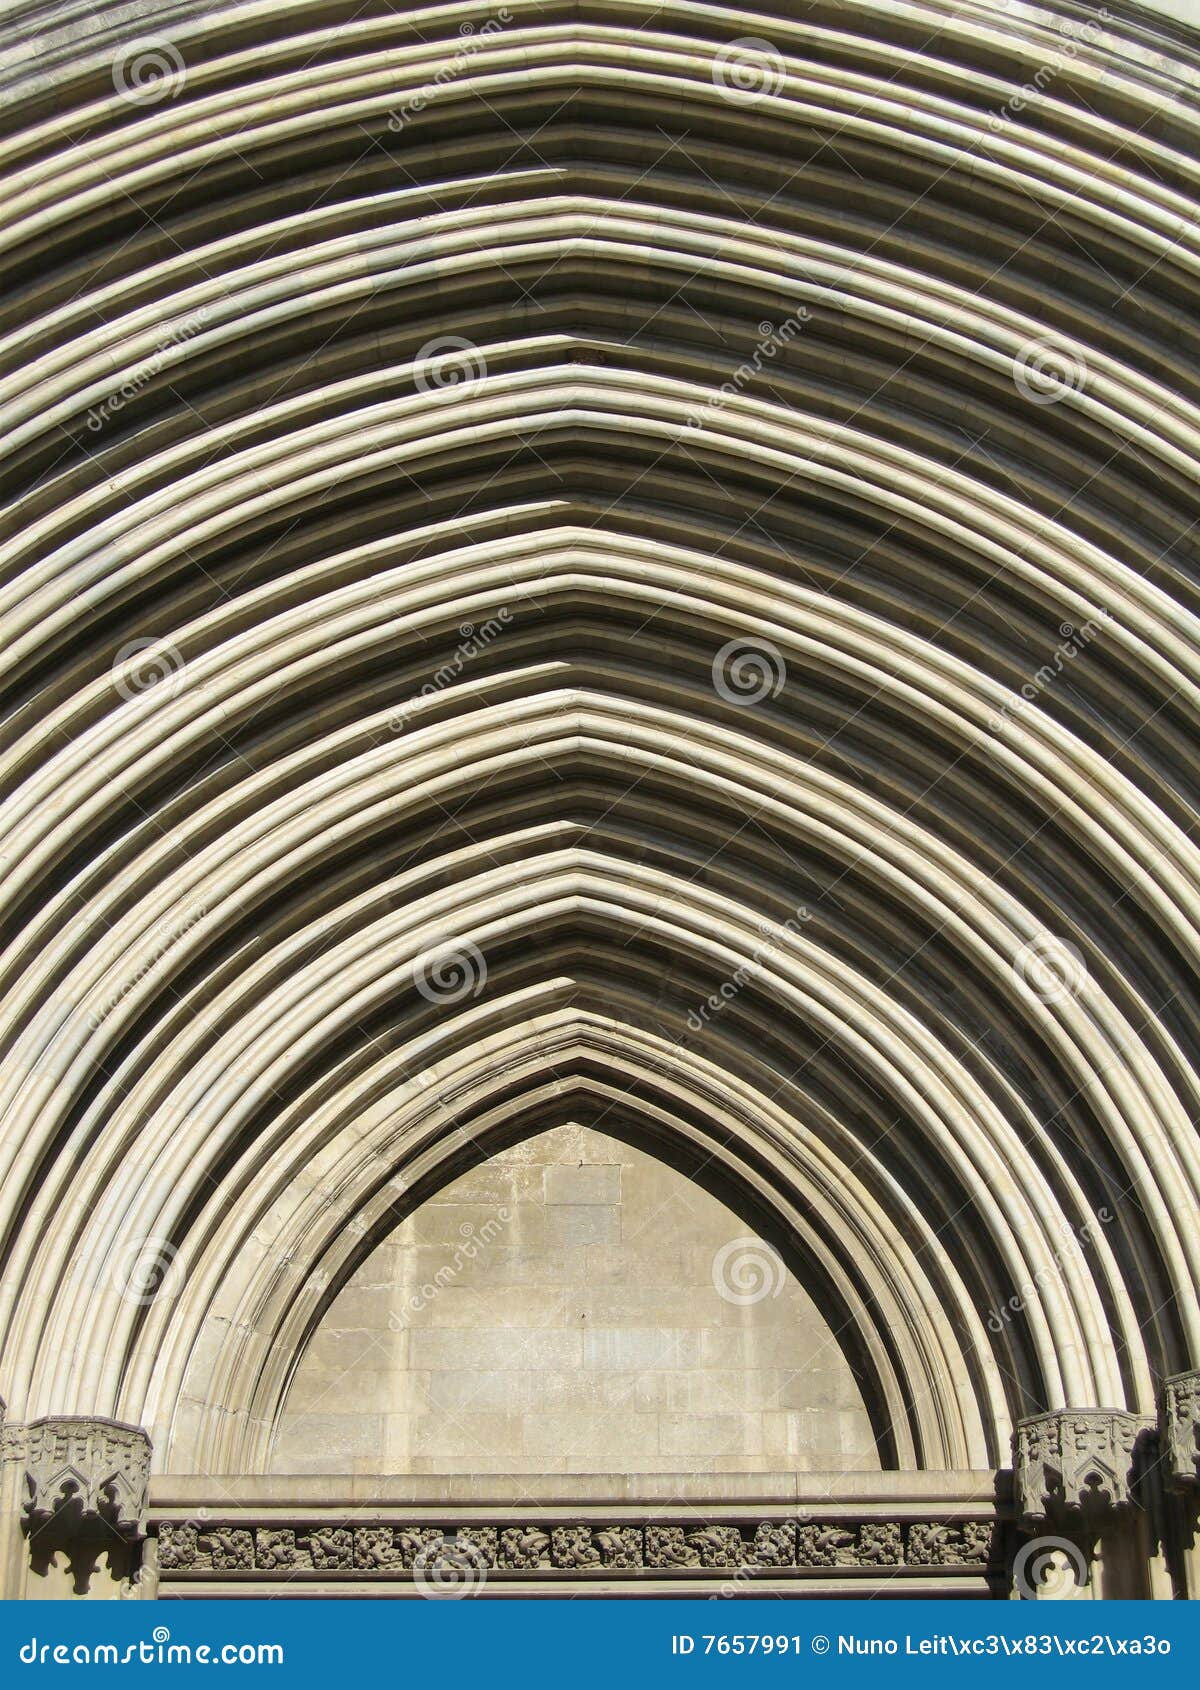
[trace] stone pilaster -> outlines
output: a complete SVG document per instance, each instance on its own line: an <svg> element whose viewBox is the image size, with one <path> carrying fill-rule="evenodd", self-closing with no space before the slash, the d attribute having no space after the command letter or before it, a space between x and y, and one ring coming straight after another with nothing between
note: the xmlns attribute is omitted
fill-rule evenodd
<svg viewBox="0 0 1200 1690"><path fill-rule="evenodd" d="M139 1427L92 1416L46 1417L6 1430L8 1468L17 1476L21 1527L25 1548L21 1578L24 1588L13 1593L30 1597L116 1597L130 1595L134 1585L147 1498L151 1451L149 1436Z"/></svg>
<svg viewBox="0 0 1200 1690"><path fill-rule="evenodd" d="M19 1453L16 1431L8 1421L5 1403L0 1399L0 1599L14 1598L22 1593L25 1560L21 1524L21 1476L18 1459Z"/></svg>
<svg viewBox="0 0 1200 1690"><path fill-rule="evenodd" d="M1023 1531L1059 1545L1080 1576L1080 1592L1104 1597L1148 1595L1143 1532L1135 1489L1138 1464L1137 1445L1154 1430L1154 1421L1122 1410L1083 1408L1049 1412L1019 1422L1014 1440L1014 1469L1017 1510Z"/></svg>

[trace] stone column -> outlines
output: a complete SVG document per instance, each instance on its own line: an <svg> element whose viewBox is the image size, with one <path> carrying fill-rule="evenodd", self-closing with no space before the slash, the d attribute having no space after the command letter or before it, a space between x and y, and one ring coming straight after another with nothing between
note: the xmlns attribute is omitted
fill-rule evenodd
<svg viewBox="0 0 1200 1690"><path fill-rule="evenodd" d="M147 1500L151 1447L148 1435L139 1427L91 1416L63 1416L4 1426L4 1467L0 1480L0 1594L8 1598L70 1598L111 1599L137 1595L142 1527Z"/></svg>
<svg viewBox="0 0 1200 1690"><path fill-rule="evenodd" d="M1187 1599L1200 1600L1200 1369L1167 1378L1164 1383L1161 1439L1163 1471L1166 1483L1179 1503L1180 1542L1179 1547L1180 1571Z"/></svg>
<svg viewBox="0 0 1200 1690"><path fill-rule="evenodd" d="M1015 1492L1021 1528L1032 1537L1016 1555L1015 1594L1036 1599L1143 1597L1151 1596L1145 1532L1134 1490L1138 1443L1154 1431L1154 1422L1126 1411L1085 1408L1051 1412L1019 1421L1014 1440Z"/></svg>
<svg viewBox="0 0 1200 1690"><path fill-rule="evenodd" d="M8 1599L22 1595L25 1559L21 1522L22 1504L21 1500L22 1478L19 1461L18 1429L7 1422L5 1403L0 1400L0 1599Z"/></svg>

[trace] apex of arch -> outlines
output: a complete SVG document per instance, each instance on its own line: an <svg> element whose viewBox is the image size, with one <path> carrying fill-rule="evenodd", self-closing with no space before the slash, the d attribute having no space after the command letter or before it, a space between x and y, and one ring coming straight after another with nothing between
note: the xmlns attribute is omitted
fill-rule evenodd
<svg viewBox="0 0 1200 1690"><path fill-rule="evenodd" d="M1113 1513L1134 1504L1135 1451L1139 1438L1153 1430L1154 1421L1127 1411L1087 1407L1050 1412L1019 1421L1014 1438L1016 1496L1020 1517L1029 1527L1037 1529L1048 1520L1064 1525L1096 1526Z"/></svg>
<svg viewBox="0 0 1200 1690"><path fill-rule="evenodd" d="M1169 1377L1164 1383L1162 1427L1164 1460L1170 1483L1177 1488L1200 1487L1200 1369Z"/></svg>

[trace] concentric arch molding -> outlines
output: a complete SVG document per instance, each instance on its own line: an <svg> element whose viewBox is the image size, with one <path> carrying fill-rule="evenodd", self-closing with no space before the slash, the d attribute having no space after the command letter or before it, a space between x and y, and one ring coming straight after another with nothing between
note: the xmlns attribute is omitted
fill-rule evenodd
<svg viewBox="0 0 1200 1690"><path fill-rule="evenodd" d="M157 1480L261 1475L296 1357L359 1261L475 1150L610 1110L673 1157L703 1162L796 1242L854 1354L889 1469L909 1477L1007 1471L1015 1427L1045 1408L1146 1420L1200 1357L1200 1154L1198 586L1192 558L1200 429L1197 36L1135 9L840 0L750 12L695 0L517 0L495 9L310 0L12 5L0 15L0 170L8 215L0 255L3 648L0 652L0 1382L16 1426L77 1415L147 1428ZM650 1518L424 1515L411 1498L377 1527L396 1531L496 1530L536 1543L568 1528L650 1531ZM687 1553L747 1556L774 1515L704 1511ZM317 1507L285 1519L222 1514L221 1532L293 1532L293 1552L331 1521ZM941 1517L909 1511L875 1521L911 1532Z"/></svg>

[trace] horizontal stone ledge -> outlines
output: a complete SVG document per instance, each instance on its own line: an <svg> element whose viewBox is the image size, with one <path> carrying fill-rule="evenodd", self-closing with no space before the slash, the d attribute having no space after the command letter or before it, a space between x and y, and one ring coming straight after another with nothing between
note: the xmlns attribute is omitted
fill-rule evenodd
<svg viewBox="0 0 1200 1690"><path fill-rule="evenodd" d="M883 1570L880 1583L834 1577L773 1576L742 1581L729 1594L732 1599L784 1596L794 1599L903 1599L952 1598L970 1600L987 1599L995 1594L988 1579L979 1572L947 1577L934 1569L911 1569L913 1576L900 1578ZM427 1600L411 1578L369 1580L360 1576L342 1580L321 1577L301 1582L294 1577L188 1578L164 1574L161 1592L173 1600L324 1598L402 1600ZM726 1592L733 1576L708 1573L699 1579L680 1576L611 1575L586 1581L534 1574L528 1577L497 1579L475 1594L483 1600L526 1599L542 1596L581 1600L627 1597L659 1600L678 1595L693 1598ZM789 1623L772 1628L780 1632L792 1630Z"/></svg>
<svg viewBox="0 0 1200 1690"><path fill-rule="evenodd" d="M452 1508L478 1516L489 1512L562 1511L701 1504L705 1511L806 1512L834 1517L849 1510L864 1518L867 1511L964 1510L981 1517L1010 1506L1012 1477L1006 1470L981 1469L940 1472L828 1472L748 1474L743 1473L510 1475L155 1475L151 1477L149 1513L151 1520L193 1515L205 1507L212 1518L238 1515L307 1517L328 1510L353 1509L362 1517L405 1511Z"/></svg>

